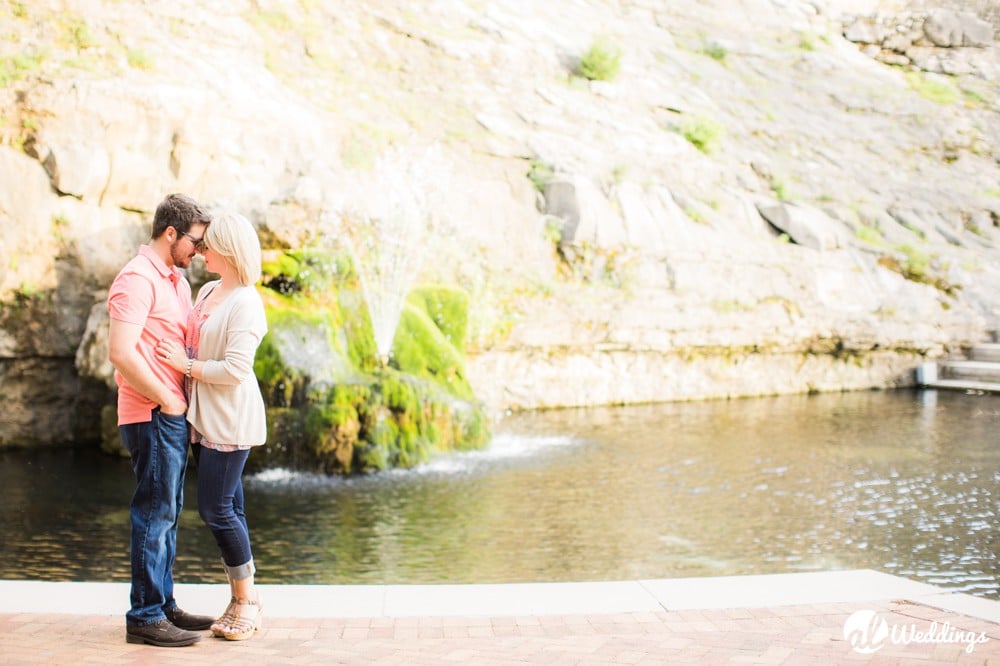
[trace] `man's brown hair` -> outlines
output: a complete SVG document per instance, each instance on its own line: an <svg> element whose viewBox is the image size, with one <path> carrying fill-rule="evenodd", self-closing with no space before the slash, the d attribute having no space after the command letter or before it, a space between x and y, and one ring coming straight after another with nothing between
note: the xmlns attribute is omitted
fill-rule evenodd
<svg viewBox="0 0 1000 666"><path fill-rule="evenodd" d="M170 194L158 205L154 216L152 234L153 239L160 237L168 227L174 227L178 233L187 233L193 224L203 224L208 225L211 221L211 217L207 210L190 197L182 194Z"/></svg>

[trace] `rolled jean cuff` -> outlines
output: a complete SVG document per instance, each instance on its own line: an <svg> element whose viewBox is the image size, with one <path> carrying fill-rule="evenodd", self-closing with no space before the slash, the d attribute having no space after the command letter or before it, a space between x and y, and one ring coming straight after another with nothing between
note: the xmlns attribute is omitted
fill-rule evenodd
<svg viewBox="0 0 1000 666"><path fill-rule="evenodd" d="M228 577L232 580L241 580L252 577L256 570L252 559L243 564L234 566L224 565Z"/></svg>

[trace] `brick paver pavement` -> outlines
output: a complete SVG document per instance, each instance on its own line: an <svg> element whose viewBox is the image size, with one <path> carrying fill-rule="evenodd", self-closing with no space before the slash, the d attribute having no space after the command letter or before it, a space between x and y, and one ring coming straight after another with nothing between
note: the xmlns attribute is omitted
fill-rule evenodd
<svg viewBox="0 0 1000 666"><path fill-rule="evenodd" d="M385 664L416 665L473 664L477 666L516 664L575 665L634 664L994 664L1000 666L1000 625L912 602L889 601L839 603L753 608L538 616L394 617L305 619L266 617L259 635L242 643L207 637L191 647L168 649L128 644L124 641L124 619L119 615L0 614L0 664ZM890 635L873 654L859 654L842 633L846 619L858 610L871 610L890 627L934 634L939 641L907 644ZM956 640L961 636L979 636L983 643L943 642L941 636Z"/></svg>

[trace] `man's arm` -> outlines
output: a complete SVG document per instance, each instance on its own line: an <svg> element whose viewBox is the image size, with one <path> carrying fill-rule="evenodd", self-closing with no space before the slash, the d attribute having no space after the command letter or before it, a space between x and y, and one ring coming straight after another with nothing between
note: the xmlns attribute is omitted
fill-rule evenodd
<svg viewBox="0 0 1000 666"><path fill-rule="evenodd" d="M163 413L171 415L183 415L186 411L186 404L155 376L137 348L143 329L141 325L111 319L109 331L109 360L133 388L151 400L159 404Z"/></svg>

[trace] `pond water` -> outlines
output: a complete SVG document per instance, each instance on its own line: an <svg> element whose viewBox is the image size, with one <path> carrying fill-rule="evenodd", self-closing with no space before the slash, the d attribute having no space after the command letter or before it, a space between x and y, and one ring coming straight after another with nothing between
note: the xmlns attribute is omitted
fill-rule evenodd
<svg viewBox="0 0 1000 666"><path fill-rule="evenodd" d="M729 575L868 568L1000 600L1000 396L928 391L890 391L550 411L512 415L495 426L495 438L487 450L441 456L418 469L347 479L271 470L246 478L248 514L260 582L349 584L574 581ZM0 579L128 581L128 505L133 483L127 462L80 449L0 453ZM176 578L186 583L223 581L215 543L197 515L192 471L180 531Z"/></svg>

